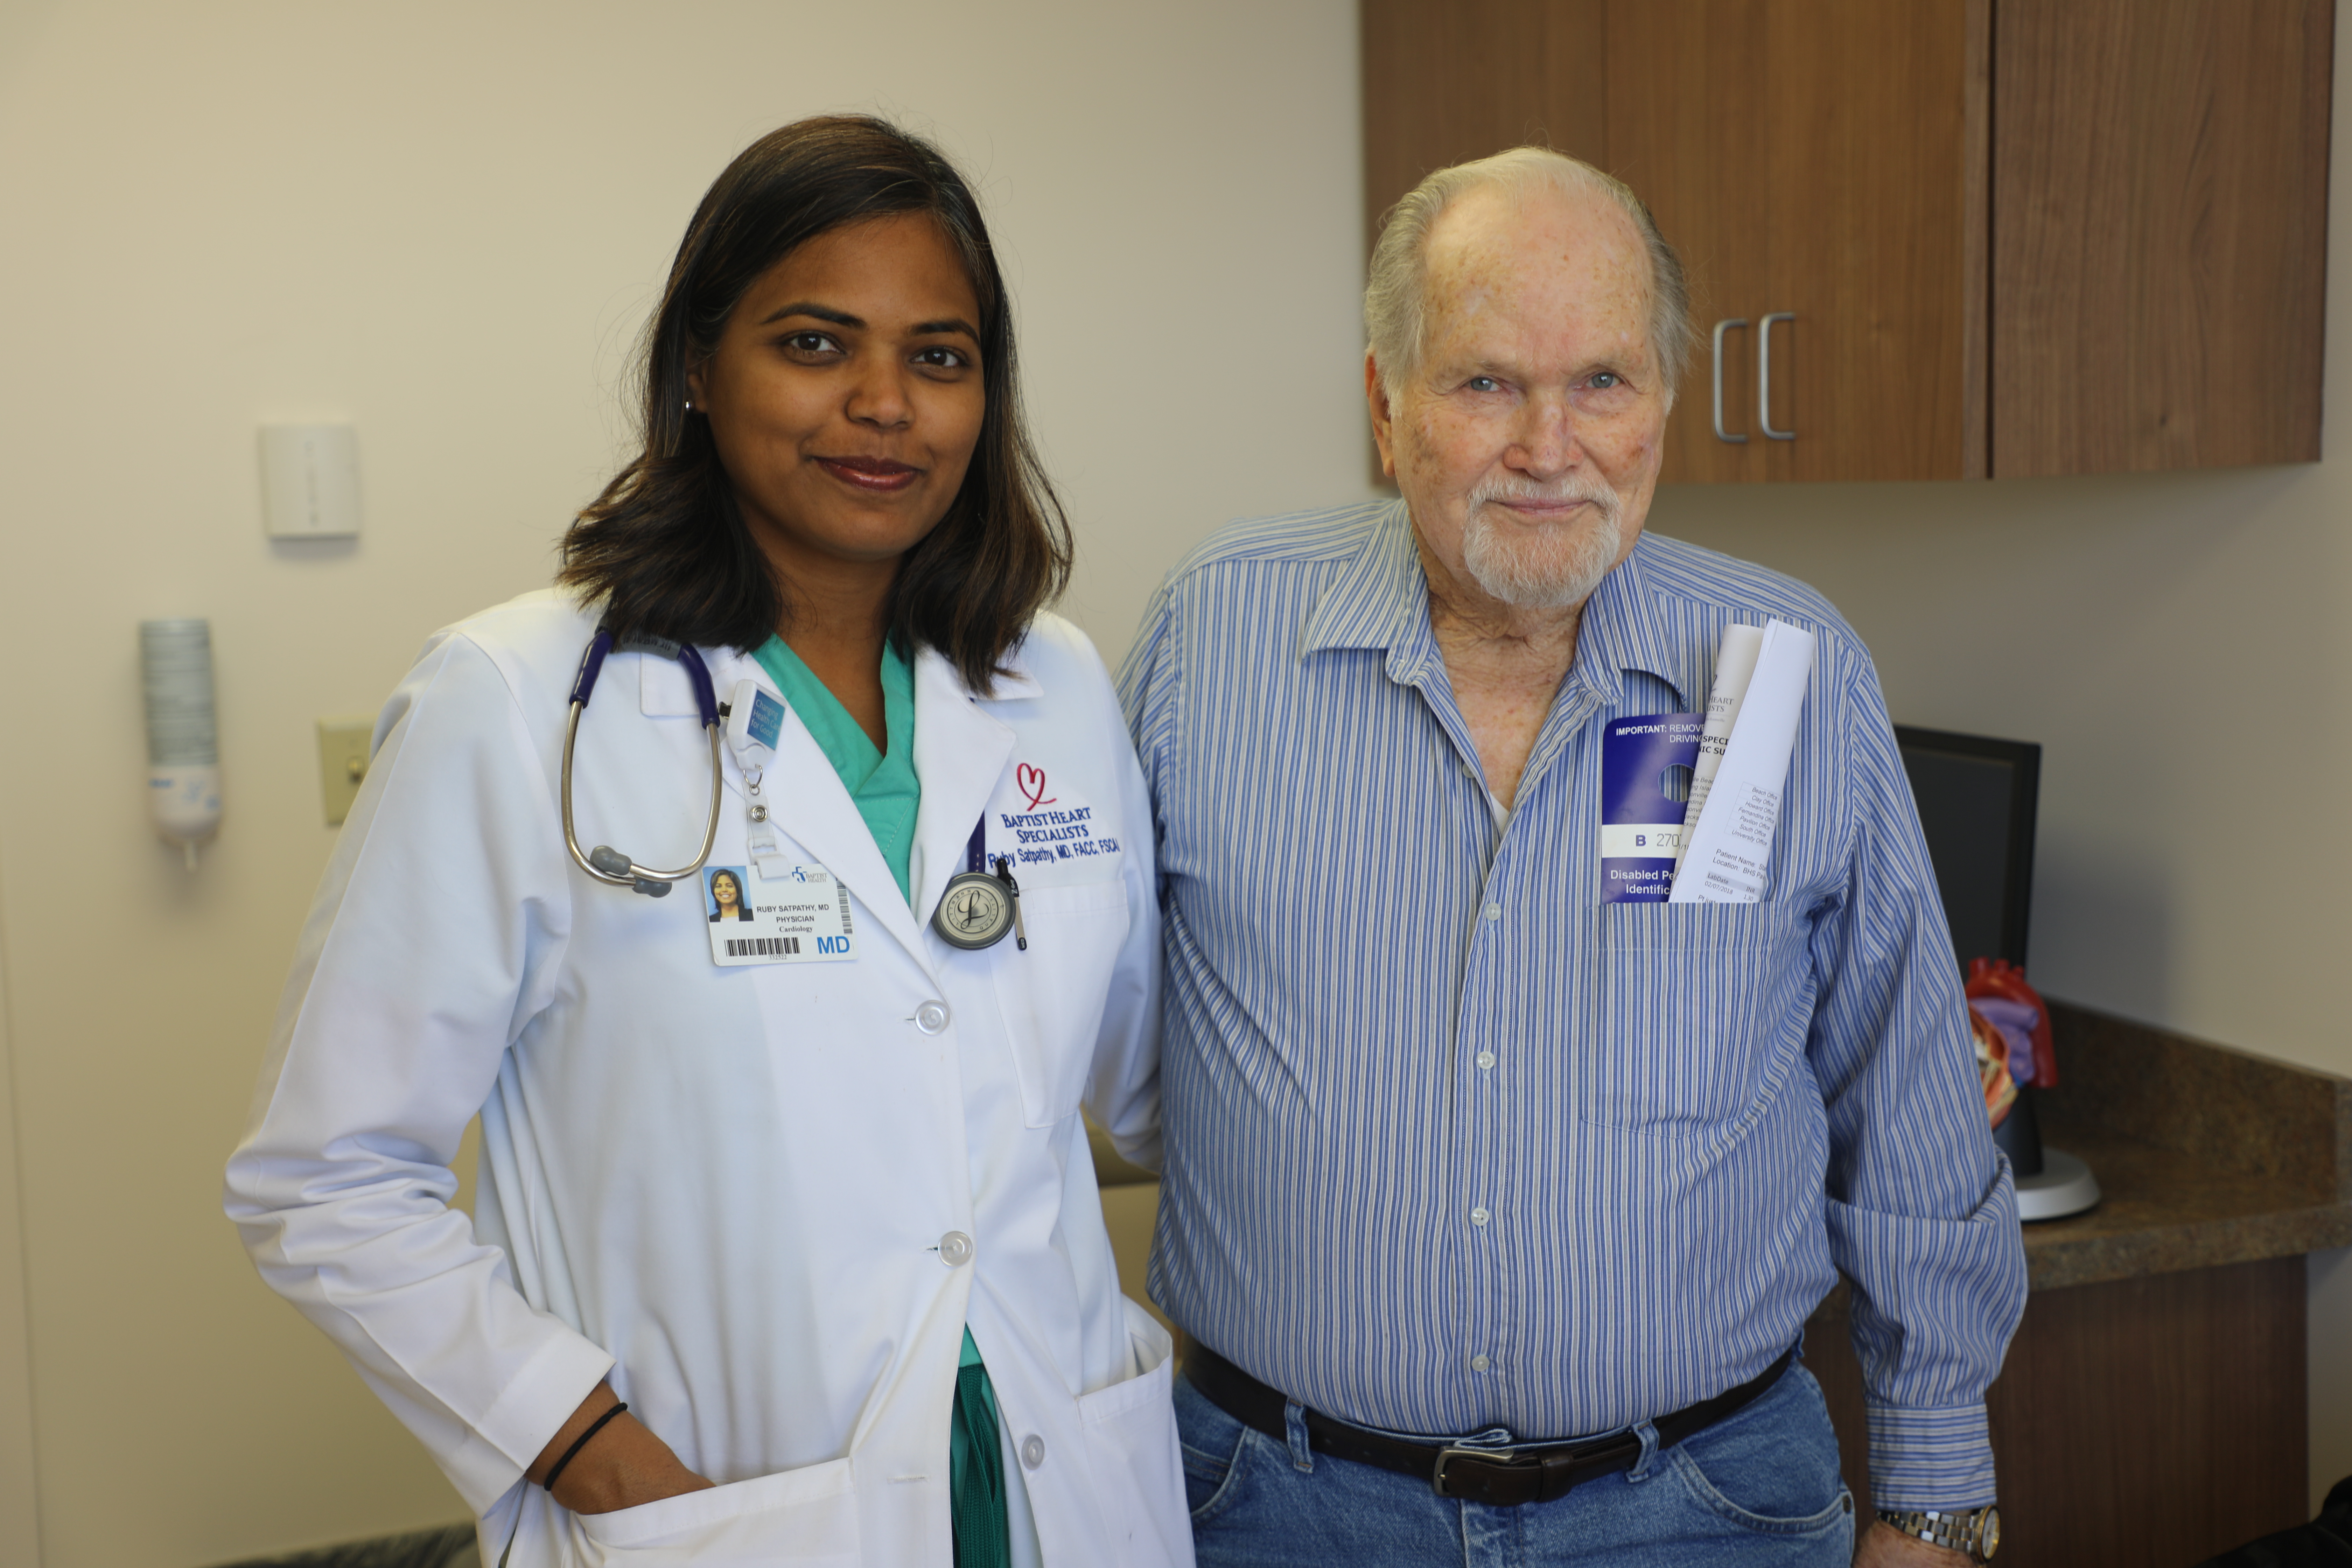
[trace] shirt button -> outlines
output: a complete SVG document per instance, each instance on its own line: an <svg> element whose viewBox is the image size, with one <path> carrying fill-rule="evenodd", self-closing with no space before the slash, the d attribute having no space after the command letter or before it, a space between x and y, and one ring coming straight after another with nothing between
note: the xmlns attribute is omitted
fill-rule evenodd
<svg viewBox="0 0 2352 1568"><path fill-rule="evenodd" d="M1488 1357L1483 1353L1472 1357L1471 1365L1474 1371L1483 1373L1488 1371L1491 1363Z"/></svg>
<svg viewBox="0 0 2352 1568"><path fill-rule="evenodd" d="M1022 1461L1025 1468L1034 1470L1039 1468L1045 1461L1046 1450L1045 1443L1040 1435L1032 1434L1024 1439L1020 1451Z"/></svg>
<svg viewBox="0 0 2352 1568"><path fill-rule="evenodd" d="M922 1003L915 1012L914 1021L919 1030L927 1035L937 1036L947 1027L950 1018L950 1009L942 1003L934 1000Z"/></svg>
<svg viewBox="0 0 2352 1568"><path fill-rule="evenodd" d="M1499 903L1490 903L1484 909L1484 918L1490 922L1500 921L1502 914L1502 909Z"/></svg>
<svg viewBox="0 0 2352 1568"><path fill-rule="evenodd" d="M1476 1066L1482 1069L1491 1069L1496 1067L1497 1058L1495 1053L1490 1050L1482 1050L1475 1058Z"/></svg>
<svg viewBox="0 0 2352 1568"><path fill-rule="evenodd" d="M1474 1226L1485 1226L1492 1217L1489 1210L1482 1205L1470 1210L1470 1217Z"/></svg>
<svg viewBox="0 0 2352 1568"><path fill-rule="evenodd" d="M958 1231L950 1231L941 1237L938 1248L943 1264L951 1268L961 1267L971 1260L974 1252L974 1243L967 1234Z"/></svg>

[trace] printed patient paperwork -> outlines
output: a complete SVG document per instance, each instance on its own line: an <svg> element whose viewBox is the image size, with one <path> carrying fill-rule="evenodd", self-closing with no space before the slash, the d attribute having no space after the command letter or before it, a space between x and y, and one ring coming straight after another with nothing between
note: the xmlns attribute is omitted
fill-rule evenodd
<svg viewBox="0 0 2352 1568"><path fill-rule="evenodd" d="M1811 634L1774 618L1763 630L1748 669L1741 643L1754 637L1753 627L1727 627L1698 759L1679 866L1669 902L1751 903L1760 899L1812 661L1814 639ZM1720 721L1727 733L1717 762L1706 743Z"/></svg>

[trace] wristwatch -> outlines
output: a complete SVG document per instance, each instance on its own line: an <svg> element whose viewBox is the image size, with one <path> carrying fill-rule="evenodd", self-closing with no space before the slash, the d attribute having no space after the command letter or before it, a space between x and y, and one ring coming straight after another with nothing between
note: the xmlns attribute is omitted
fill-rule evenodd
<svg viewBox="0 0 2352 1568"><path fill-rule="evenodd" d="M2000 1542L2000 1522L1998 1506L1989 1505L1963 1511L1877 1510L1877 1518L1903 1534L1932 1544L1965 1552L1979 1564L1990 1561Z"/></svg>

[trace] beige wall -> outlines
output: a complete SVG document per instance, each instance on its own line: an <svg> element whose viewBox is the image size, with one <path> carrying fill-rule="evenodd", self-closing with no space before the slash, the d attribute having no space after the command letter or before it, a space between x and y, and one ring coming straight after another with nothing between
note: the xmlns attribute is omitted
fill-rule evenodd
<svg viewBox="0 0 2352 1568"><path fill-rule="evenodd" d="M295 932L328 849L310 753L313 718L373 708L434 626L546 580L554 536L615 462L622 360L695 200L742 142L793 116L876 106L936 132L979 178L1018 293L1034 415L1078 526L1085 567L1071 606L1117 652L1150 584L1183 543L1228 514L1363 492L1352 365L1359 237L1352 11L1348 0L828 4L358 4L21 2L0 10L0 467L8 476L0 607L0 856L46 1568L171 1567L464 1516L437 1474L317 1334L260 1286L218 1210L219 1166L238 1131ZM134 622L166 613L211 616L217 645L227 825L194 877L143 828ZM357 545L270 546L257 516L256 423L302 415L351 418L358 427L367 531ZM23 1458L10 1440L10 1313L0 1306L0 1564L21 1563ZM0 1300L16 1301L16 1247L0 1245Z"/></svg>
<svg viewBox="0 0 2352 1568"><path fill-rule="evenodd" d="M22 1239L15 1138L15 1100L6 1016L5 929L0 929L0 1564L32 1563L37 1560L38 1510Z"/></svg>
<svg viewBox="0 0 2352 1568"><path fill-rule="evenodd" d="M0 1157L0 1564L26 1558L24 1436L34 1426L45 1568L187 1564L459 1517L455 1497L320 1338L257 1284L217 1209L218 1164L236 1134L293 935L327 849L310 752L311 719L373 706L432 626L545 579L552 538L615 459L623 356L700 187L749 137L803 111L871 105L936 132L979 175L1020 297L1033 410L1082 538L1071 609L1116 658L1153 579L1223 517L1363 495L1353 289L1360 274L1352 4L1346 0L817 5L117 3L0 3L0 458L10 479L1 599L0 901L0 1048L13 1057L16 1205ZM2341 772L2347 719L2346 452L2315 468L2135 480L1668 492L1658 526L1805 574L1836 597L1878 651L1895 712L1906 720L2037 738L2049 746L2035 968L2054 992L2295 1059L2352 1071L2328 977L2352 922L2330 896L2352 842L2294 798L2293 781ZM211 616L218 650L228 826L193 878L142 828L133 623L166 613ZM262 418L348 416L359 429L368 532L357 545L272 546L260 536L252 439ZM2314 1268L2315 1470L2352 1470L2352 1268ZM2255 874L2235 835L2256 810L2307 836ZM32 1412L11 1381L29 1324ZM2241 777L2289 781L2241 805Z"/></svg>

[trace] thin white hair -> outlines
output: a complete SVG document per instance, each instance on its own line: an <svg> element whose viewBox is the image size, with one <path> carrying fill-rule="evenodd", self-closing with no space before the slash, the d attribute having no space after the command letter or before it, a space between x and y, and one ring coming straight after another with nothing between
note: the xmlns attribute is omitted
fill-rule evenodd
<svg viewBox="0 0 2352 1568"><path fill-rule="evenodd" d="M1418 368L1425 342L1425 266L1428 237L1441 216L1460 197L1475 190L1496 189L1516 195L1540 189L1572 196L1603 195L1628 215L1644 243L1651 267L1649 338L1670 395L1696 342L1681 259L1661 234L1645 204L1625 184L1584 162L1545 147L1522 146L1432 173L1388 211L1371 258L1364 302L1365 331L1384 388L1392 397L1401 379Z"/></svg>

